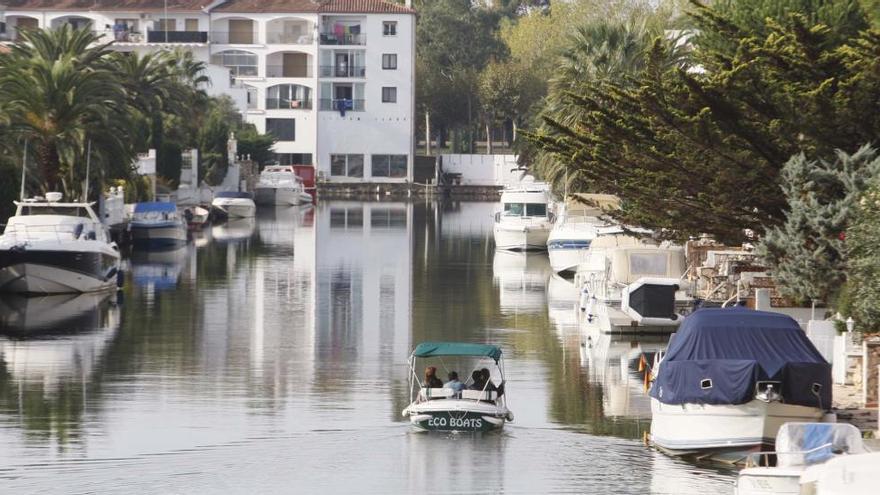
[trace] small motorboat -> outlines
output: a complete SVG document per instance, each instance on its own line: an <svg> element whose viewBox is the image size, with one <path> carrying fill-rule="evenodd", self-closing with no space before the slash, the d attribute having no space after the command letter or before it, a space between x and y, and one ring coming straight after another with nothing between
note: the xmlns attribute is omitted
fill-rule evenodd
<svg viewBox="0 0 880 495"><path fill-rule="evenodd" d="M613 195L591 194L572 194L567 196L558 213L547 241L548 256L554 273L569 272L574 272L579 264L588 261L591 243L598 235L598 229L607 224L601 217L606 209L618 208L619 199Z"/></svg>
<svg viewBox="0 0 880 495"><path fill-rule="evenodd" d="M495 223L493 231L496 249L522 251L543 251L547 249L547 242L552 224L549 208L551 201L549 186L543 183L536 182L532 179L523 181L522 186L503 190L501 195L502 211L497 212L495 216Z"/></svg>
<svg viewBox="0 0 880 495"><path fill-rule="evenodd" d="M842 423L786 423L780 428L776 438L775 451L749 454L744 469L740 471L736 482L735 495L797 495L801 493L801 483L819 476L804 476L809 470L815 474L817 467L837 457L863 454L867 452L862 440L861 433L854 425Z"/></svg>
<svg viewBox="0 0 880 495"><path fill-rule="evenodd" d="M209 219L210 214L209 210L200 206L191 206L184 209L183 215L186 220L188 228L191 230L198 230L202 229Z"/></svg>
<svg viewBox="0 0 880 495"><path fill-rule="evenodd" d="M836 456L824 463L814 466L810 466L800 477L800 494L831 495L875 495L878 491L877 478L878 466L880 466L880 452L868 452L860 454Z"/></svg>
<svg viewBox="0 0 880 495"><path fill-rule="evenodd" d="M409 418L412 426L418 431L484 432L501 429L507 421L513 421L513 413L506 407L506 395L501 348L494 345L448 342L426 342L418 345L411 354L409 361L411 371L410 378L411 403L402 411L402 415ZM500 376L499 386L493 387L492 380L487 380L481 389L464 389L459 392L452 388L440 387L427 388L422 382L416 367L417 359L445 358L476 358L481 361L492 361ZM474 382L464 381L465 386Z"/></svg>
<svg viewBox="0 0 880 495"><path fill-rule="evenodd" d="M670 454L706 458L723 455L733 463L742 463L750 452L773 447L781 425L788 422L821 422L832 405L831 368L797 323L787 315L737 307L700 309L687 317L671 341L667 353L654 363L656 379L650 389L652 416L650 439L653 445Z"/></svg>
<svg viewBox="0 0 880 495"><path fill-rule="evenodd" d="M135 204L133 214L129 226L133 242L135 246L159 248L179 246L186 243L187 237L187 225L179 213L175 204L167 202L142 202Z"/></svg>
<svg viewBox="0 0 880 495"><path fill-rule="evenodd" d="M237 218L250 218L255 217L256 206L251 193L232 191L223 191L217 193L212 203L212 208L220 215L224 217Z"/></svg>

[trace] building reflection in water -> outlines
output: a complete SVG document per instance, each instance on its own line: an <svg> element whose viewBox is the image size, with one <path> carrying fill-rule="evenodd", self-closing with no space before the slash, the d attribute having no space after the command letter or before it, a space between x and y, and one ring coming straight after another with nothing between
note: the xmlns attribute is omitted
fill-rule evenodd
<svg viewBox="0 0 880 495"><path fill-rule="evenodd" d="M493 279L499 290L499 306L502 314L539 313L546 311L547 303L547 284L552 271L546 252L518 252L498 250L494 253L493 264Z"/></svg>
<svg viewBox="0 0 880 495"><path fill-rule="evenodd" d="M350 377L368 377L373 380L388 381L397 373L395 364L409 353L412 294L413 204L401 202L366 203L360 202L334 202L318 206L316 217L316 306L319 310L316 329L316 358L323 365L319 373L330 379L345 379L337 374L340 370L335 364L355 363L354 367L344 367Z"/></svg>

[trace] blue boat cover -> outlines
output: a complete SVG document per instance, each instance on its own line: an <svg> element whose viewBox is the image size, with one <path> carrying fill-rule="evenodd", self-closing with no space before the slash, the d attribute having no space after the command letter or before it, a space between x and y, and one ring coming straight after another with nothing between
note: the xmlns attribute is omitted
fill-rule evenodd
<svg viewBox="0 0 880 495"><path fill-rule="evenodd" d="M234 198L247 199L251 199L252 197L251 193L246 192L230 191L221 191L216 194L215 197L220 198Z"/></svg>
<svg viewBox="0 0 880 495"><path fill-rule="evenodd" d="M142 202L140 203L136 203L134 209L134 213L159 212L173 212L177 210L176 204L167 202Z"/></svg>
<svg viewBox="0 0 880 495"><path fill-rule="evenodd" d="M755 399L757 381L781 381L781 394L785 403L830 409L831 405L831 367L809 340L804 332L792 318L786 315L738 307L726 309L700 309L684 319L662 362L659 374L650 391L651 396L665 404L742 404Z"/></svg>

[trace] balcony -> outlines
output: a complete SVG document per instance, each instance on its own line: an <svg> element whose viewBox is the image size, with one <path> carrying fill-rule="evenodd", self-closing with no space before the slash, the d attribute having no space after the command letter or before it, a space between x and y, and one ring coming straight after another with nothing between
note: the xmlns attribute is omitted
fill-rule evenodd
<svg viewBox="0 0 880 495"><path fill-rule="evenodd" d="M254 32L248 31L230 31L212 30L210 35L211 42L215 44L226 44L245 45L258 44L257 36Z"/></svg>
<svg viewBox="0 0 880 495"><path fill-rule="evenodd" d="M310 45L314 43L314 36L311 34L305 34L276 31L268 31L266 34L267 44L280 44L303 45Z"/></svg>
<svg viewBox="0 0 880 495"><path fill-rule="evenodd" d="M271 78L305 78L312 77L312 71L310 66L301 64L285 64L281 65L266 65L266 77Z"/></svg>
<svg viewBox="0 0 880 495"><path fill-rule="evenodd" d="M339 33L325 32L320 34L320 45L366 45L366 34Z"/></svg>
<svg viewBox="0 0 880 495"><path fill-rule="evenodd" d="M147 43L207 43L209 34L205 31L147 31Z"/></svg>
<svg viewBox="0 0 880 495"><path fill-rule="evenodd" d="M323 77L352 78L365 78L365 66L359 66L337 65L325 66L321 65L320 68L320 76Z"/></svg>
<svg viewBox="0 0 880 495"><path fill-rule="evenodd" d="M365 100L361 99L320 99L319 102L321 111L355 111L357 112L364 111L365 104Z"/></svg>
<svg viewBox="0 0 880 495"><path fill-rule="evenodd" d="M267 98L265 101L266 104L265 109L269 110L280 109L299 109L312 110L312 99L297 99L275 98Z"/></svg>

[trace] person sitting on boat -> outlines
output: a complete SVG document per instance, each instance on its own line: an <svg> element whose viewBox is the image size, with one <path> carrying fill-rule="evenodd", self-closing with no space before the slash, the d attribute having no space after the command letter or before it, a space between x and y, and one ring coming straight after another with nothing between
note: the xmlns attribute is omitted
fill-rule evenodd
<svg viewBox="0 0 880 495"><path fill-rule="evenodd" d="M424 388L443 388L443 384L441 380L436 376L436 367L432 366L428 366L425 371L425 381Z"/></svg>
<svg viewBox="0 0 880 495"><path fill-rule="evenodd" d="M486 385L486 383L482 373L480 370L474 370L471 377L472 381L471 385L467 387L470 390L478 390L482 391Z"/></svg>
<svg viewBox="0 0 880 495"><path fill-rule="evenodd" d="M503 382L501 386L497 386L492 382L491 377L490 371L486 368L482 368L480 371L483 382L485 385L485 391L493 391L497 392L499 398L503 393Z"/></svg>
<svg viewBox="0 0 880 495"><path fill-rule="evenodd" d="M455 391L456 395L459 395L461 391L465 389L465 386L459 379L458 373L455 371L451 371L448 375L449 380L444 386L445 388L449 388Z"/></svg>

